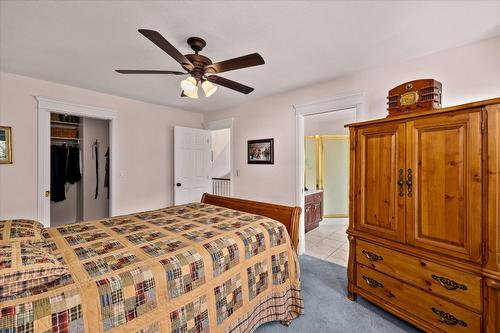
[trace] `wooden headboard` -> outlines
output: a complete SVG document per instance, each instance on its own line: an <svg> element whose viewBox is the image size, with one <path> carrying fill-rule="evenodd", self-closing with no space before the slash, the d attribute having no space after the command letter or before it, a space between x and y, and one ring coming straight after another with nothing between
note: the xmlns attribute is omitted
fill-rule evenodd
<svg viewBox="0 0 500 333"><path fill-rule="evenodd" d="M267 203L235 198L225 197L213 195L204 192L200 202L214 205L264 216L280 222L285 226L289 234L293 248L297 253L298 245L299 220L301 212L301 208Z"/></svg>

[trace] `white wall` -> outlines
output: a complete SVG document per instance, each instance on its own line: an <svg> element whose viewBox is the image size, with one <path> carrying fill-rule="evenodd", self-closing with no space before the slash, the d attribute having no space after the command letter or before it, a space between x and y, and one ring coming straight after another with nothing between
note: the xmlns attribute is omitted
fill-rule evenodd
<svg viewBox="0 0 500 333"><path fill-rule="evenodd" d="M216 130L211 131L212 137L212 150L213 156L212 169L211 171L212 177L223 178L229 178L230 174L230 137L231 135L229 127L224 129Z"/></svg>
<svg viewBox="0 0 500 333"><path fill-rule="evenodd" d="M332 135L341 134L343 135L348 134L348 129L343 126L347 123L351 123L356 121L356 108L349 109L308 116L304 116L304 135Z"/></svg>
<svg viewBox="0 0 500 333"><path fill-rule="evenodd" d="M388 90L404 82L420 78L434 78L443 83L443 105L447 106L500 96L500 37L429 55L406 62L361 72L334 80L269 97L217 112L206 114L205 121L234 117L234 165L239 174L234 180L234 196L286 204L295 204L295 169L296 165L295 148L295 117L293 105L299 105L355 91L363 91L365 98L364 108L358 116L358 120L386 117L386 98ZM246 160L246 140L268 138L275 138L275 165L247 165Z"/></svg>
<svg viewBox="0 0 500 333"><path fill-rule="evenodd" d="M87 105L112 109L118 112L117 124L118 130L117 136L118 146L117 154L119 175L115 192L116 214L122 214L172 205L173 199L173 125L201 128L203 118L201 114L138 101L45 81L2 72L0 76L0 125L12 126L13 142L13 164L0 166L0 219L24 217L24 218L37 218L37 108L36 95Z"/></svg>
<svg viewBox="0 0 500 333"><path fill-rule="evenodd" d="M317 175L318 153L318 147L319 141L315 138L305 138L304 151L304 187L309 190L313 190L317 189L318 182Z"/></svg>

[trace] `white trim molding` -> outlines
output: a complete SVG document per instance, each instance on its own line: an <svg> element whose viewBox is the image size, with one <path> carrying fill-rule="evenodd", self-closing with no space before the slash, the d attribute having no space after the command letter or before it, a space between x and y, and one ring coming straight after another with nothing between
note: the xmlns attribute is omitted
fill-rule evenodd
<svg viewBox="0 0 500 333"><path fill-rule="evenodd" d="M35 96L38 102L38 110L42 109L45 111L61 113L84 117L103 119L111 120L117 117L116 111L110 109L84 105L69 102L60 100L52 99L40 96Z"/></svg>
<svg viewBox="0 0 500 333"><path fill-rule="evenodd" d="M319 100L309 103L297 105L293 105L295 110L296 114L303 115L308 115L343 110L352 108L356 108L357 117L359 117L361 112L362 111L360 107L364 104L364 94L361 92L350 92L352 93L343 94L330 98L323 99Z"/></svg>
<svg viewBox="0 0 500 333"><path fill-rule="evenodd" d="M50 198L45 196L45 192L50 189L50 113L53 112L83 117L109 120L110 150L110 167L111 171L110 180L110 216L114 216L117 199L116 197L117 193L117 163L118 144L117 137L117 113L113 110L78 104L49 98L40 96L35 96L38 103L38 220L47 227L50 227Z"/></svg>
<svg viewBox="0 0 500 333"><path fill-rule="evenodd" d="M365 103L365 98L362 92L357 91L349 93L342 94L329 98L319 100L304 104L297 105L293 105L295 111L296 127L296 183L296 205L302 208L302 213L300 218L299 235L299 242L298 251L302 255L305 251L305 237L304 208L304 158L305 154L304 149L304 116L323 113L339 111L347 109L355 108L356 120L360 119L363 113L363 106Z"/></svg>

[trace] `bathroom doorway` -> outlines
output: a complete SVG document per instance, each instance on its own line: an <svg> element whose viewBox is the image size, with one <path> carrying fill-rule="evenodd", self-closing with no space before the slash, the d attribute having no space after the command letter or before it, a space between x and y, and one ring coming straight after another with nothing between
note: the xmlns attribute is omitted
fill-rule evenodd
<svg viewBox="0 0 500 333"><path fill-rule="evenodd" d="M306 254L346 266L348 255L348 245L346 231L348 224L349 198L349 144L348 131L344 128L344 124L356 121L356 108L347 109L304 116L304 214Z"/></svg>

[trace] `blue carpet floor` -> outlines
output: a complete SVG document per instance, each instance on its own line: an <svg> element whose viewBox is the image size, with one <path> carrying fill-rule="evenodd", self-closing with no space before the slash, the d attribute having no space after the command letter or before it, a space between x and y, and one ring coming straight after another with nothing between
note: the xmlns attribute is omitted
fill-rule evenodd
<svg viewBox="0 0 500 333"><path fill-rule="evenodd" d="M347 286L346 268L341 266L306 255L300 256L302 296L304 301L305 311L304 315L294 320L288 328L276 322L267 323L256 329L254 333L323 333L338 332L347 333L351 332L364 333L421 332L421 331L372 304L359 297L356 302L349 301L347 297L346 284Z"/></svg>

